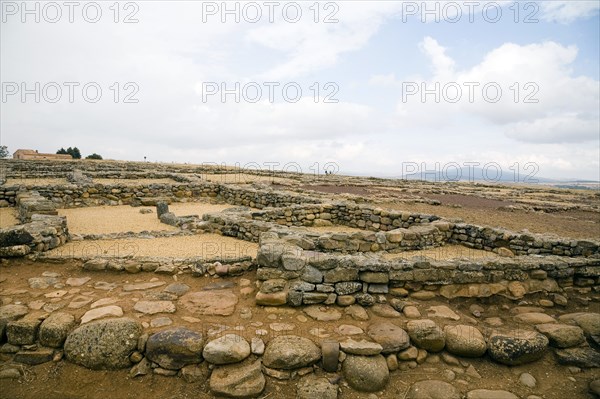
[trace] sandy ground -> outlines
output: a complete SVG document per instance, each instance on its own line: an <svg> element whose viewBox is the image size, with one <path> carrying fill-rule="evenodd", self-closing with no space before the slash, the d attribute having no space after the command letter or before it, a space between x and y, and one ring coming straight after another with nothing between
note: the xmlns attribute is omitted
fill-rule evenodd
<svg viewBox="0 0 600 399"><path fill-rule="evenodd" d="M168 178L156 179L121 179L99 178L94 178L93 181L95 184L110 185L120 185L135 186L153 184L179 184L176 181Z"/></svg>
<svg viewBox="0 0 600 399"><path fill-rule="evenodd" d="M157 231L177 230L177 228L161 223L157 217L155 208L150 214L143 214L139 212L141 208L137 208L126 205L122 206L104 206L84 208L64 209L58 209L59 215L67 217L67 222L70 233L79 234L102 234L123 232Z"/></svg>
<svg viewBox="0 0 600 399"><path fill-rule="evenodd" d="M9 207L11 208L0 208L0 228L4 228L13 226L19 223L18 219L17 218L17 213L15 208L13 207Z"/></svg>
<svg viewBox="0 0 600 399"><path fill-rule="evenodd" d="M72 241L47 253L52 256L70 257L109 256L121 257L126 256L151 256L181 258L194 257L201 257L206 259L221 258L236 258L246 256L256 257L258 248L257 244L215 234L202 234L190 236L160 237L149 239L138 238L110 240Z"/></svg>
<svg viewBox="0 0 600 399"><path fill-rule="evenodd" d="M160 231L174 231L178 228L161 223L157 217L155 207L144 207L152 209L152 213L144 214L140 213L140 207L122 206L105 206L68 209L59 209L59 215L67 217L69 232L77 234L102 234L123 232ZM219 205L203 203L177 203L169 206L169 210L179 216L195 214L201 217L204 213L217 212L232 206L228 205Z"/></svg>
<svg viewBox="0 0 600 399"><path fill-rule="evenodd" d="M496 253L475 249L471 249L461 245L446 245L441 247L419 250L409 251L393 254L385 254L383 255L385 259L408 259L415 256L422 256L432 260L445 260L461 258L472 259L490 258L491 259L499 257Z"/></svg>
<svg viewBox="0 0 600 399"><path fill-rule="evenodd" d="M563 237L598 240L600 236L600 214L586 211L569 211L549 213L526 212L521 210L511 211L492 209L485 207L469 207L457 208L449 206L436 206L424 204L413 204L386 202L386 203L377 204L384 208L413 212L421 212L447 218L460 218L466 222L484 226L499 227L517 231L527 229L531 232L543 234L549 233Z"/></svg>
<svg viewBox="0 0 600 399"><path fill-rule="evenodd" d="M41 186L60 185L64 185L70 183L64 178L8 178L3 186Z"/></svg>

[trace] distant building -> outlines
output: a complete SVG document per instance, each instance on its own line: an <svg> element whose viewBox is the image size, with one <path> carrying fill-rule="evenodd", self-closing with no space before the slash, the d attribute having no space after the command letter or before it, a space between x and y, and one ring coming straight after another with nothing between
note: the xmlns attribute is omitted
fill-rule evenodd
<svg viewBox="0 0 600 399"><path fill-rule="evenodd" d="M13 159L28 160L71 160L74 158L69 154L56 154L40 153L36 150L23 149L19 149L13 153Z"/></svg>

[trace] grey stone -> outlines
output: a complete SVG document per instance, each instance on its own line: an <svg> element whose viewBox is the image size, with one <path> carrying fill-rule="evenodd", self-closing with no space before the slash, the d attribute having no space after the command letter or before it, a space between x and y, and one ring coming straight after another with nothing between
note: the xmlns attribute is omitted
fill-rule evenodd
<svg viewBox="0 0 600 399"><path fill-rule="evenodd" d="M409 336L405 330L394 324L387 322L379 322L370 325L367 330L367 335L383 347L382 353L385 354L396 352L407 348L410 344Z"/></svg>
<svg viewBox="0 0 600 399"><path fill-rule="evenodd" d="M20 351L15 354L14 361L20 363L31 365L36 365L41 364L52 361L54 356L54 350L50 348L39 348L34 351Z"/></svg>
<svg viewBox="0 0 600 399"><path fill-rule="evenodd" d="M406 396L406 399L461 399L461 396L458 390L452 385L444 381L436 380L425 380L414 383L409 390ZM491 396L486 398L489 399L494 398Z"/></svg>
<svg viewBox="0 0 600 399"><path fill-rule="evenodd" d="M205 360L211 363L220 365L240 362L250 355L251 351L250 345L248 343L243 337L235 334L227 334L209 342L205 346L202 353Z"/></svg>
<svg viewBox="0 0 600 399"><path fill-rule="evenodd" d="M331 340L326 340L321 343L322 359L323 369L328 372L337 372L339 354L340 350L340 345L337 341Z"/></svg>
<svg viewBox="0 0 600 399"><path fill-rule="evenodd" d="M508 365L518 365L528 363L537 360L543 356L547 348L549 341L544 335L533 331L519 330L513 330L506 333L498 333L490 337L488 344L488 353L492 359L500 363Z"/></svg>
<svg viewBox="0 0 600 399"><path fill-rule="evenodd" d="M289 335L276 337L267 344L263 357L263 361L266 367L286 370L304 367L314 364L321 358L321 351L311 340L301 337Z"/></svg>
<svg viewBox="0 0 600 399"><path fill-rule="evenodd" d="M342 369L344 377L350 386L358 391L367 392L373 392L381 390L386 386L389 380L389 371L386 360L382 355L368 356L364 356L348 355L344 361Z"/></svg>
<svg viewBox="0 0 600 399"><path fill-rule="evenodd" d="M535 326L536 330L545 335L549 340L551 346L562 348L566 348L576 346L584 342L585 338L582 330L580 327L563 324L558 324L553 323L549 324L539 324Z"/></svg>
<svg viewBox="0 0 600 399"><path fill-rule="evenodd" d="M497 399L519 399L519 397L515 395L510 392L503 390L494 390L482 389L473 390L468 392L466 398L469 399L488 399L492 398Z"/></svg>
<svg viewBox="0 0 600 399"><path fill-rule="evenodd" d="M332 384L327 378L314 376L314 374L310 374L299 381L297 385L296 399L337 399L338 395L338 387L336 384Z"/></svg>
<svg viewBox="0 0 600 399"><path fill-rule="evenodd" d="M375 342L365 341L367 340L356 341L352 339L347 339L347 340L340 342L340 347L343 352L350 354L368 356L378 355L382 352L383 348L381 345Z"/></svg>
<svg viewBox="0 0 600 399"><path fill-rule="evenodd" d="M412 320L406 323L408 334L417 347L427 350L429 352L440 352L445 346L445 335L443 331L436 323L431 320L425 319L420 320Z"/></svg>
<svg viewBox="0 0 600 399"><path fill-rule="evenodd" d="M143 330L138 322L128 318L120 318L94 321L80 326L68 335L64 345L65 356L69 361L91 369L114 369L130 367L129 355L137 348L137 341Z"/></svg>
<svg viewBox="0 0 600 399"><path fill-rule="evenodd" d="M146 344L146 355L148 359L158 364L163 368L171 370L176 370L181 368L186 365L200 363L202 360L202 353L204 341L201 333L181 327L176 327L163 330L150 336Z"/></svg>
<svg viewBox="0 0 600 399"><path fill-rule="evenodd" d="M70 330L74 328L76 323L73 315L67 313L57 312L52 314L42 322L39 331L39 340L42 345L55 348L61 348Z"/></svg>
<svg viewBox="0 0 600 399"><path fill-rule="evenodd" d="M29 310L27 306L22 305L8 304L10 305L0 306L0 342L4 338L6 326L10 321L16 320L28 314Z"/></svg>
<svg viewBox="0 0 600 399"><path fill-rule="evenodd" d="M555 352L559 364L570 366L575 366L583 368L587 368L600 367L600 353L590 347L572 347L574 348L558 349Z"/></svg>
<svg viewBox="0 0 600 399"><path fill-rule="evenodd" d="M256 361L247 361L241 364L235 364L216 367L211 374L209 384L211 392L216 395L237 398L246 398L255 397L261 394L264 389L266 382L265 378L261 370L261 363L259 359Z"/></svg>
<svg viewBox="0 0 600 399"><path fill-rule="evenodd" d="M478 357L483 355L487 349L486 341L480 331L475 326L461 325L456 325L454 326L446 326L444 330L446 342L446 350L451 353L459 356L470 357Z"/></svg>
<svg viewBox="0 0 600 399"><path fill-rule="evenodd" d="M34 344L37 338L39 327L42 321L39 317L39 315L29 314L18 320L9 321L6 327L6 332L8 343L15 345L25 345Z"/></svg>

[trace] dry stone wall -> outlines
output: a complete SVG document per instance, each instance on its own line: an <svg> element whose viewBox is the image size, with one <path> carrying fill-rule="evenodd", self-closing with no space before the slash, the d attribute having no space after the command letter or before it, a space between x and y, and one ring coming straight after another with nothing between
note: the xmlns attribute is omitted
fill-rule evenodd
<svg viewBox="0 0 600 399"><path fill-rule="evenodd" d="M257 303L264 305L287 305L297 306L319 303L332 304L340 301L345 304L357 302L367 306L376 303L373 295L386 294L392 291L409 293L428 286L427 291L436 291L446 298L465 297L486 297L499 294L513 298L522 297L525 293L541 292L560 292L561 288L575 284L599 287L600 283L600 257L582 258L532 255L509 258L487 259L470 259L450 261L431 261L418 257L408 259L386 260L378 256L361 254L342 255L306 250L299 246L292 237L280 237L275 231L262 235L257 260L258 265L257 278L263 282L261 290L257 295Z"/></svg>

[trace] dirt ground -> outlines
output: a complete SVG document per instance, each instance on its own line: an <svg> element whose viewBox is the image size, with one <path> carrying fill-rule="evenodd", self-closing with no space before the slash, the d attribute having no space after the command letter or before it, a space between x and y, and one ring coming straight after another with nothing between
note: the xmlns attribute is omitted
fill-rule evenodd
<svg viewBox="0 0 600 399"><path fill-rule="evenodd" d="M124 232L159 231L177 231L177 228L160 222L157 216L155 207L142 207L153 211L150 213L142 214L139 207L133 207L126 205L120 206L104 206L68 209L58 209L59 215L66 216L70 233L79 234L104 234ZM196 214L201 218L204 213L219 212L232 206L230 205L221 205L199 202L191 203L175 203L169 206L169 210L179 216Z"/></svg>
<svg viewBox="0 0 600 399"><path fill-rule="evenodd" d="M459 218L465 222L485 226L504 228L511 230L518 231L526 229L533 233L550 234L569 238L598 240L600 236L600 213L581 211L568 211L549 213L528 212L521 210L508 211L483 207L465 207L459 208L441 205L437 206L425 204L416 204L386 202L378 205L384 208L431 214L447 218Z"/></svg>
<svg viewBox="0 0 600 399"><path fill-rule="evenodd" d="M431 191L443 191L430 183L411 182L406 184L409 188L379 186L339 185L305 185L298 188L304 191L309 190L321 193L355 195L370 199L383 208L405 211L426 213L448 218L457 218L469 223L518 231L526 229L533 233L552 234L567 238L599 240L600 234L600 212L588 210L590 206L598 208L600 204L600 198L593 196L594 192L589 190L556 190L550 187L545 188L547 191L529 193L517 202L509 198L515 197L516 188L507 187L491 188L485 190L481 188L466 186L466 192L470 189L474 192L470 194L445 193L437 194ZM583 209L554 210L551 212L544 212L519 209L519 205L536 204L543 199L550 206L556 205L569 207L581 204ZM419 202L419 200L439 200L440 206ZM418 189L419 185L423 185L423 192ZM486 198L481 195L486 195L495 198ZM537 186L535 190L545 190ZM509 199L499 199L505 197Z"/></svg>
<svg viewBox="0 0 600 399"><path fill-rule="evenodd" d="M16 216L17 216L17 212L15 208L14 207L11 207L7 208L0 208L0 228L4 228L13 226L19 223L19 222Z"/></svg>
<svg viewBox="0 0 600 399"><path fill-rule="evenodd" d="M198 234L200 235L149 238L137 238L102 240L71 241L46 253L51 256L72 257L101 256L114 256L118 257L141 256L170 257L176 258L199 257L206 259L225 258L237 258L247 256L257 257L258 244L215 234Z"/></svg>
<svg viewBox="0 0 600 399"><path fill-rule="evenodd" d="M318 343L329 337L341 340L346 339L337 328L343 324L361 328L363 332L351 337L355 339L367 338L364 332L370 323L386 320L404 325L406 318L384 319L368 309L369 321L358 321L345 314L343 308L332 306L344 315L337 321L321 322L311 319L301 309L255 306L254 293L242 294L242 286L254 287L255 275L251 271L240 278L194 277L189 274L169 276L146 273L134 274L107 272L86 272L76 263L68 261L58 264L14 260L1 264L0 297L3 303L19 303L32 304L41 300L57 306L66 305L76 296L85 295L94 299L112 298L115 305L122 307L125 315L150 324L154 318L167 316L177 325L200 331L210 340L227 333L236 333L249 340L261 330L267 331L261 337L267 342L276 336L290 334L307 337ZM565 367L557 364L552 354L548 352L542 360L522 366L508 367L493 363L489 358L461 359L462 366L449 366L436 355L429 355L428 360L414 369L392 372L390 382L384 391L376 393L379 399L402 399L412 383L426 379L443 379L442 374L453 369L457 376L453 383L461 392L478 388L495 389L508 389L523 398L533 393L547 399L590 398L586 392L589 381L600 377L600 369L589 369L574 374ZM25 373L21 380L0 380L1 397L14 399L29 398L61 399L66 398L211 398L207 383L187 384L181 378L150 375L131 380L127 370L115 371L92 371L61 360L37 366L22 366ZM173 314L142 315L133 310L133 304L153 292L158 293L175 280L190 286L191 291L220 288L233 291L240 298L232 316L203 316L200 320L181 306ZM45 272L59 272L61 281L71 277L92 277L84 286L70 289L68 294L58 300L44 298L46 294L57 290L53 287L31 290L28 285L28 278L41 276ZM489 329L483 320L471 317L468 309L473 300L448 301L438 297L429 301L411 300L424 316L432 305L447 305L461 317L460 323L477 324L483 330ZM260 398L294 399L297 380L283 381L268 378L267 386ZM498 317L508 324L512 316L506 309L516 306L512 301L502 298L478 300L485 309L484 317ZM164 282L163 286L141 291L123 291L123 285L149 281ZM367 399L373 396L355 391L342 384L339 399ZM531 373L539 382L533 390L517 383L521 372ZM591 308L577 306L574 302L565 309L550 308L545 311L552 316L571 311L595 311ZM77 309L65 307L60 311L67 311L79 317L89 309L90 305ZM473 366L482 378L473 377L464 373L468 365ZM96 287L99 282L114 284L114 288L108 291ZM435 318L440 325L453 324L450 320ZM162 329L150 327L145 330L150 333Z"/></svg>

